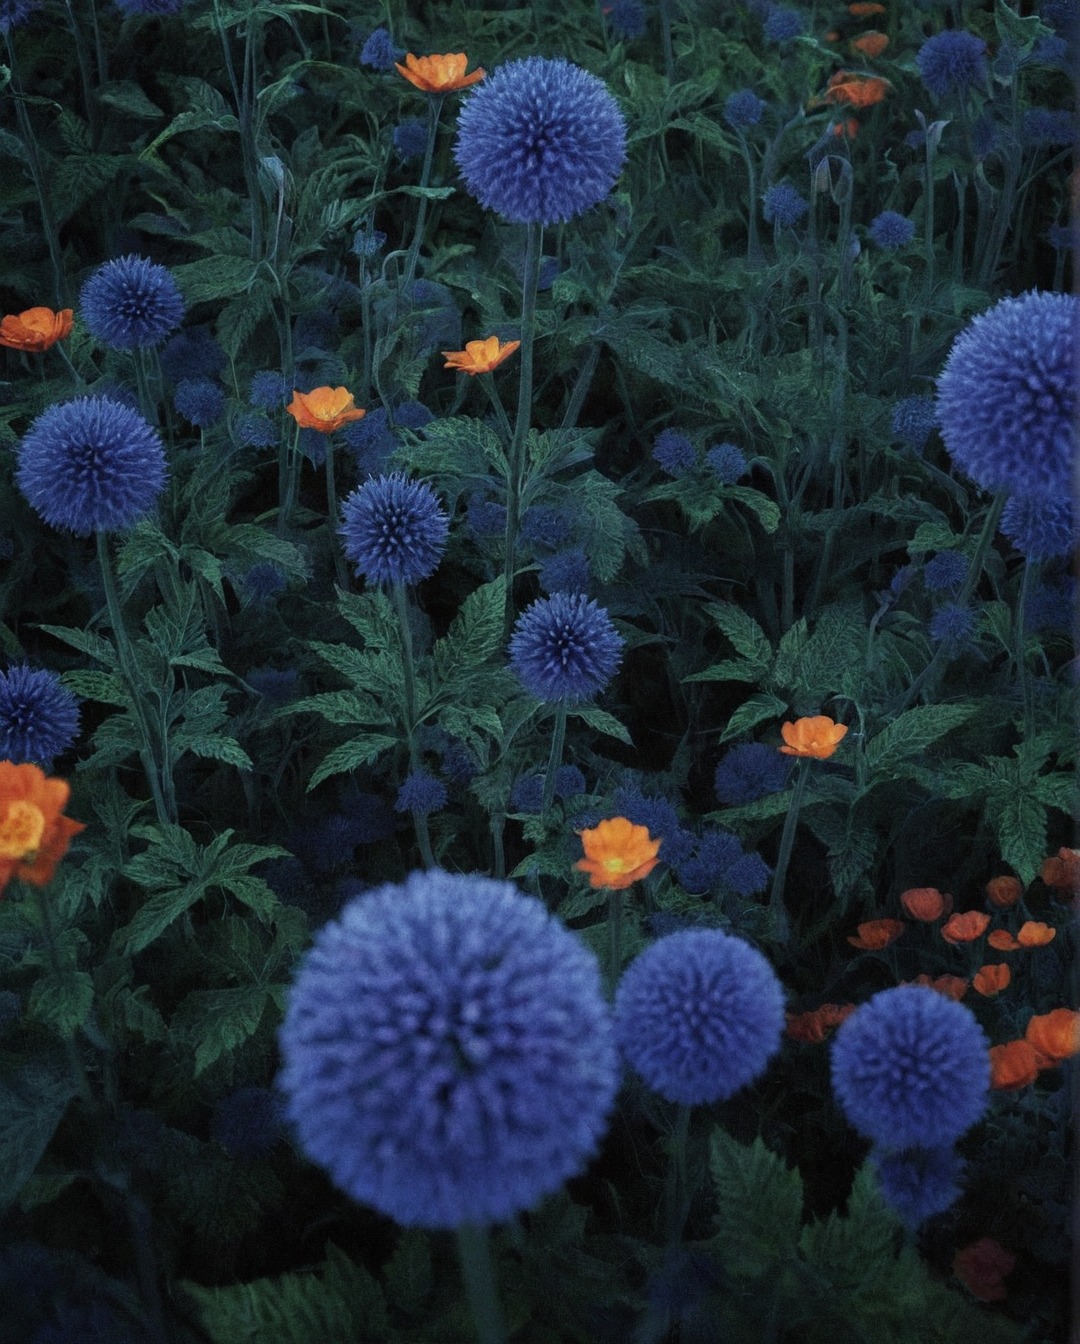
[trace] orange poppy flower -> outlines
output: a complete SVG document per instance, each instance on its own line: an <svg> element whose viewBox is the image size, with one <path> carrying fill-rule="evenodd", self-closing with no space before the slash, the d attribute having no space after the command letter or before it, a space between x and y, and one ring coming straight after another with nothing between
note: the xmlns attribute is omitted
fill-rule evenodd
<svg viewBox="0 0 1080 1344"><path fill-rule="evenodd" d="M810 716L782 724L781 731L785 744L778 749L784 754L825 759L832 756L848 729L846 725L836 723L827 716Z"/></svg>
<svg viewBox="0 0 1080 1344"><path fill-rule="evenodd" d="M465 53L439 54L418 57L408 52L404 66L395 62L395 67L401 75L421 91L438 94L463 89L483 79L486 73L483 68L478 68L470 74L465 75L468 59Z"/></svg>
<svg viewBox="0 0 1080 1344"><path fill-rule="evenodd" d="M962 999L969 987L969 982L962 977L946 974L936 977L932 977L924 972L911 981L901 983L927 987L955 1001Z"/></svg>
<svg viewBox="0 0 1080 1344"><path fill-rule="evenodd" d="M840 70L829 79L823 102L831 104L844 103L857 108L864 108L882 102L892 87L889 81L881 77Z"/></svg>
<svg viewBox="0 0 1080 1344"><path fill-rule="evenodd" d="M883 14L887 12L885 6L879 3L857 2L848 5L848 12L854 16L861 17Z"/></svg>
<svg viewBox="0 0 1080 1344"><path fill-rule="evenodd" d="M1007 1296L1002 1281L1016 1265L1016 1257L1002 1247L993 1238L985 1237L973 1244L956 1252L952 1266L953 1273L975 1298L985 1302L1001 1300Z"/></svg>
<svg viewBox="0 0 1080 1344"><path fill-rule="evenodd" d="M970 942L980 937L986 930L990 922L990 916L980 911L969 911L951 915L940 931L943 938L953 944Z"/></svg>
<svg viewBox="0 0 1080 1344"><path fill-rule="evenodd" d="M73 309L55 311L43 305L25 310L17 315L6 315L0 322L0 345L13 349L36 352L46 351L58 341L70 335L73 327Z"/></svg>
<svg viewBox="0 0 1080 1344"><path fill-rule="evenodd" d="M885 948L903 933L905 926L902 921L886 918L882 918L858 924L856 936L848 936L847 941L852 945L862 950L875 951Z"/></svg>
<svg viewBox="0 0 1080 1344"><path fill-rule="evenodd" d="M591 887L620 890L645 877L656 866L661 839L652 840L646 827L632 824L625 816L599 822L597 827L579 832L586 856L574 864L575 869L588 873Z"/></svg>
<svg viewBox="0 0 1080 1344"><path fill-rule="evenodd" d="M786 1034L792 1039L805 1043L820 1043L825 1039L828 1033L843 1022L855 1009L855 1004L840 1005L828 1003L821 1005L816 1009L799 1014L786 1014Z"/></svg>
<svg viewBox="0 0 1080 1344"><path fill-rule="evenodd" d="M850 44L852 49L870 58L879 57L889 44L889 39L887 35L875 30L870 30L853 39Z"/></svg>
<svg viewBox="0 0 1080 1344"><path fill-rule="evenodd" d="M482 340L466 342L465 350L453 352L441 351L448 361L443 368L452 368L460 370L471 376L491 372L519 348L521 341L512 341L502 344L495 335Z"/></svg>
<svg viewBox="0 0 1080 1344"><path fill-rule="evenodd" d="M1044 923L1036 921L1027 921L1019 929L1016 936L1019 946L1026 948L1043 946L1049 944L1056 937L1056 929Z"/></svg>
<svg viewBox="0 0 1080 1344"><path fill-rule="evenodd" d="M16 764L4 759L0 764L0 893L13 876L40 888L49 882L59 861L66 853L72 838L86 826L62 815L70 796L70 786L66 780L47 777L39 767L30 763Z"/></svg>
<svg viewBox="0 0 1080 1344"><path fill-rule="evenodd" d="M1022 945L1006 930L999 929L991 932L987 940L988 944L996 950L1010 952L1020 950Z"/></svg>
<svg viewBox="0 0 1080 1344"><path fill-rule="evenodd" d="M1034 1016L1029 1020L1024 1037L1042 1057L1055 1064L1080 1052L1080 1012L1066 1008L1060 1008L1043 1015Z"/></svg>
<svg viewBox="0 0 1080 1344"><path fill-rule="evenodd" d="M1015 877L1007 875L992 878L985 886L986 894L991 904L1000 909L1009 908L1017 902L1023 893L1023 884Z"/></svg>
<svg viewBox="0 0 1080 1344"><path fill-rule="evenodd" d="M987 997L993 996L1005 989L1011 981L1011 972L1007 963L983 965L973 978L972 986L980 994Z"/></svg>
<svg viewBox="0 0 1080 1344"><path fill-rule="evenodd" d="M313 429L323 433L331 433L347 423L358 420L365 415L367 411L355 407L353 395L344 386L335 388L323 386L304 394L294 389L292 402L285 408L301 428Z"/></svg>
<svg viewBox="0 0 1080 1344"><path fill-rule="evenodd" d="M1040 876L1046 885L1059 889L1080 889L1080 851L1062 847L1057 854L1046 859L1040 871Z"/></svg>
<svg viewBox="0 0 1080 1344"><path fill-rule="evenodd" d="M1015 1040L990 1048L991 1074L991 1088L999 1090L1020 1090L1034 1081L1038 1074L1042 1057L1033 1045L1027 1040Z"/></svg>
<svg viewBox="0 0 1080 1344"><path fill-rule="evenodd" d="M933 922L951 910L952 902L952 895L943 895L937 888L913 888L900 893L900 901L905 911L910 917L923 922Z"/></svg>

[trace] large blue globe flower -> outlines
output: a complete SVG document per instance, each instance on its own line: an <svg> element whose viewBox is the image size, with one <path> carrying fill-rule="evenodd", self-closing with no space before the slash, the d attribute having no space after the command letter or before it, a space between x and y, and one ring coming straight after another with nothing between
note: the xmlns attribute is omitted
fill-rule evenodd
<svg viewBox="0 0 1080 1344"><path fill-rule="evenodd" d="M511 666L527 691L546 702L578 703L593 698L610 680L620 663L624 641L617 632L606 610L580 593L557 592L533 603L517 621L509 645Z"/></svg>
<svg viewBox="0 0 1080 1344"><path fill-rule="evenodd" d="M929 1218L947 1210L960 1198L964 1163L952 1147L941 1148L873 1149L869 1159L875 1171L880 1191L885 1200L908 1229L915 1230Z"/></svg>
<svg viewBox="0 0 1080 1344"><path fill-rule="evenodd" d="M1065 294L1031 291L1015 298L1004 299L973 320L954 342L937 387L937 419L942 438L956 465L984 489L1060 499L1071 495L1080 298Z"/></svg>
<svg viewBox="0 0 1080 1344"><path fill-rule="evenodd" d="M988 1103L990 1075L989 1042L969 1009L928 988L902 985L876 994L843 1023L834 1039L831 1062L833 1090L849 1121L861 1134L888 1149L948 1147L980 1119Z"/></svg>
<svg viewBox="0 0 1080 1344"><path fill-rule="evenodd" d="M70 747L79 731L79 710L77 697L62 684L58 676L49 670L19 665L0 675L0 757L16 764L30 763L45 765Z"/></svg>
<svg viewBox="0 0 1080 1344"><path fill-rule="evenodd" d="M320 931L293 984L280 1037L284 1064L279 1080L289 1118L308 1157L324 1168L338 1187L407 1226L447 1229L504 1220L532 1206L582 1170L601 1142L618 1085L618 1062L596 957L537 901L503 881L431 870L358 897Z"/></svg>
<svg viewBox="0 0 1080 1344"><path fill-rule="evenodd" d="M660 938L633 961L622 977L615 996L616 1040L626 1060L653 1090L673 1102L694 1105L724 1100L756 1079L779 1049L784 1022L784 991L768 960L747 942L716 929L691 929Z"/></svg>
<svg viewBox="0 0 1080 1344"><path fill-rule="evenodd" d="M183 298L168 268L132 253L110 261L99 267L83 286L80 296L81 314L91 334L105 345L121 350L150 348L162 343L181 323L184 313Z"/></svg>
<svg viewBox="0 0 1080 1344"><path fill-rule="evenodd" d="M346 498L342 508L343 523L339 530L347 557L354 562L358 573L374 583L417 583L431 575L439 564L448 536L449 520L436 495L426 484L409 480L402 472L371 478Z"/></svg>
<svg viewBox="0 0 1080 1344"><path fill-rule="evenodd" d="M127 528L150 512L166 480L165 450L157 432L132 408L106 397L85 397L50 407L33 422L18 447L17 486L34 509L48 525L80 535Z"/></svg>
<svg viewBox="0 0 1080 1344"><path fill-rule="evenodd" d="M534 56L501 65L468 95L460 114L454 154L469 191L486 208L493 209L512 222L551 224L568 221L607 198L621 170L626 150L626 124L614 98L599 78L563 59Z"/></svg>

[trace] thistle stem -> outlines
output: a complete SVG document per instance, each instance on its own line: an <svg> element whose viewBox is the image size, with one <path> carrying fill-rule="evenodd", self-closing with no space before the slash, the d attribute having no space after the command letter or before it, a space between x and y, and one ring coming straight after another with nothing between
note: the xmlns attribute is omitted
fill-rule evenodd
<svg viewBox="0 0 1080 1344"><path fill-rule="evenodd" d="M567 708L565 702L560 702L557 706L548 764L544 782L541 816L542 824L546 824L547 818L554 800L557 771L561 763L565 740L567 716Z"/></svg>
<svg viewBox="0 0 1080 1344"><path fill-rule="evenodd" d="M768 902L768 919L770 935L777 943L786 943L789 933L787 916L783 901L785 882L794 842L798 821L810 764L802 759L798 764L792 800L786 817Z"/></svg>
<svg viewBox="0 0 1080 1344"><path fill-rule="evenodd" d="M487 1227L464 1223L456 1231L459 1259L468 1300L475 1327L478 1344L505 1344L506 1333L498 1300L495 1273L491 1255L489 1235Z"/></svg>
<svg viewBox="0 0 1080 1344"><path fill-rule="evenodd" d="M425 190L429 184L439 122L445 94L430 94L428 105L428 133L419 186ZM401 292L407 291L414 278L421 244L426 223L428 199L425 195L420 198L414 233L407 257Z"/></svg>
<svg viewBox="0 0 1080 1344"><path fill-rule="evenodd" d="M405 702L405 726L411 772L418 770L421 763L415 737L417 704L415 667L407 598L403 582L396 582L391 585L392 599L397 612L401 639L402 667ZM425 868L430 869L436 866L431 844L426 814L413 808L411 812L418 845Z"/></svg>

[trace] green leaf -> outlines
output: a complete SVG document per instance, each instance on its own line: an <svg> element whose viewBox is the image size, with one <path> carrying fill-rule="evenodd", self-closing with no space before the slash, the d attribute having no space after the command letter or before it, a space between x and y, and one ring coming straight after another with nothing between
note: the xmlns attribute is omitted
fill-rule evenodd
<svg viewBox="0 0 1080 1344"><path fill-rule="evenodd" d="M383 734L369 733L359 735L333 749L323 760L313 773L307 785L307 791L311 791L327 778L335 774L346 773L373 762L384 752L396 746L399 739Z"/></svg>
<svg viewBox="0 0 1080 1344"><path fill-rule="evenodd" d="M360 635L368 652L398 650L401 640L397 614L389 598L380 589L371 588L360 595L338 589L338 610ZM324 646L328 648L346 646Z"/></svg>
<svg viewBox="0 0 1080 1344"><path fill-rule="evenodd" d="M143 904L129 923L114 934L115 948L121 956L129 956L137 954L158 938L173 922L200 900L205 893L202 883L193 883L181 887L173 886L158 892ZM130 877L132 865L128 864L125 870Z"/></svg>
<svg viewBox="0 0 1080 1344"><path fill-rule="evenodd" d="M253 763L249 755L234 738L224 735L189 735L181 729L173 733L172 740L177 757L185 750L203 758L217 760L244 770L253 769Z"/></svg>
<svg viewBox="0 0 1080 1344"><path fill-rule="evenodd" d="M728 498L736 500L752 511L765 532L771 534L775 533L781 521L781 511L776 502L753 488L734 485L725 487L724 492Z"/></svg>
<svg viewBox="0 0 1080 1344"><path fill-rule="evenodd" d="M272 717L284 717L303 712L318 713L330 723L346 726L388 722L387 716L374 698L357 690L346 690L314 694L274 710Z"/></svg>
<svg viewBox="0 0 1080 1344"><path fill-rule="evenodd" d="M61 680L65 687L81 697L126 708L130 708L130 701L121 678L117 675L90 669L72 669L61 674Z"/></svg>
<svg viewBox="0 0 1080 1344"><path fill-rule="evenodd" d="M110 669L118 669L118 660L112 644L107 640L89 631L70 627L41 624L38 628L67 644L96 659Z"/></svg>
<svg viewBox="0 0 1080 1344"><path fill-rule="evenodd" d="M89 973L67 966L57 972L48 973L36 979L29 996L29 1016L50 1027L64 1038L71 1038L86 1019L93 1005L94 995L93 981Z"/></svg>
<svg viewBox="0 0 1080 1344"><path fill-rule="evenodd" d="M593 729L618 740L628 745L633 745L630 733L618 719L606 711L594 707L582 708L569 708L569 715L580 719Z"/></svg>
<svg viewBox="0 0 1080 1344"><path fill-rule="evenodd" d="M755 682L762 676L762 669L759 664L743 660L739 661L728 659L712 665L698 673L693 673L681 679L685 683L720 681L734 681Z"/></svg>
<svg viewBox="0 0 1080 1344"><path fill-rule="evenodd" d="M721 743L748 731L762 722L780 719L787 711L787 702L769 693L762 692L752 696L734 711L719 739Z"/></svg>
<svg viewBox="0 0 1080 1344"><path fill-rule="evenodd" d="M738 653L758 669L758 675L764 672L772 661L773 651L766 635L756 621L739 607L728 603L714 602L706 605L706 612L728 638Z"/></svg>
<svg viewBox="0 0 1080 1344"><path fill-rule="evenodd" d="M1002 859L1011 866L1026 886L1034 880L1048 852L1046 810L1040 801L1025 790L1007 787L996 787L988 796L986 810L987 820L997 836Z"/></svg>
<svg viewBox="0 0 1080 1344"><path fill-rule="evenodd" d="M383 1270L387 1292L392 1302L408 1315L415 1315L430 1295L434 1284L429 1235L419 1229L405 1229L400 1234L393 1253Z"/></svg>
<svg viewBox="0 0 1080 1344"><path fill-rule="evenodd" d="M802 1180L797 1168L788 1168L780 1157L770 1151L759 1136L749 1148L737 1142L720 1127L714 1128L710 1143L709 1167L717 1197L717 1210L713 1217L725 1250L725 1268L734 1275L757 1277L778 1262L786 1262L792 1255L799 1239L803 1200Z"/></svg>
<svg viewBox="0 0 1080 1344"><path fill-rule="evenodd" d="M872 773L886 777L900 760L923 753L933 743L952 729L965 722L977 712L979 705L968 703L918 706L906 711L866 742L866 755L867 765Z"/></svg>
<svg viewBox="0 0 1080 1344"><path fill-rule="evenodd" d="M37 1166L77 1088L66 1061L39 1049L29 1061L10 1054L0 1056L0 1212L9 1208Z"/></svg>
<svg viewBox="0 0 1080 1344"><path fill-rule="evenodd" d="M867 1161L856 1175L848 1205L847 1217L834 1212L827 1219L813 1223L802 1230L800 1246L808 1262L837 1293L854 1292L863 1284L872 1285L879 1280L894 1259L901 1232L900 1226L881 1198L871 1166Z"/></svg>
<svg viewBox="0 0 1080 1344"><path fill-rule="evenodd" d="M170 1035L176 1034L188 1045L194 1047L194 1073L197 1077L221 1057L245 1042L257 1031L270 998L267 988L262 985L247 985L238 987L192 991L181 1003L170 1021Z"/></svg>
<svg viewBox="0 0 1080 1344"><path fill-rule="evenodd" d="M132 117L143 119L159 119L166 115L161 108L149 100L141 87L132 80L110 81L97 90L96 97L99 102Z"/></svg>
<svg viewBox="0 0 1080 1344"><path fill-rule="evenodd" d="M502 647L503 639L503 622L506 598L505 578L500 577L475 589L466 599L445 636L435 643L431 656L436 693L435 699L453 698L474 675L483 671L485 662Z"/></svg>
<svg viewBox="0 0 1080 1344"><path fill-rule="evenodd" d="M225 255L215 255L191 262L172 265L171 270L188 305L193 306L202 302L232 298L247 291L253 279L253 264L248 258Z"/></svg>

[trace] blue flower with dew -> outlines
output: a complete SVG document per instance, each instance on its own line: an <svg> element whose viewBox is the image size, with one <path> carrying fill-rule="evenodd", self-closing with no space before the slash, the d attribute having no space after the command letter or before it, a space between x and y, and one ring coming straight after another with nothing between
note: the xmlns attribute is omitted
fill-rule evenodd
<svg viewBox="0 0 1080 1344"><path fill-rule="evenodd" d="M656 438L653 445L652 456L669 475L677 478L683 476L697 464L697 453L691 440L687 435L673 428L665 428Z"/></svg>
<svg viewBox="0 0 1080 1344"><path fill-rule="evenodd" d="M659 939L638 956L623 974L614 997L615 1038L625 1059L653 1091L673 1102L692 1106L725 1100L757 1079L780 1048L784 1023L784 992L774 971L764 956L747 942L716 929L692 929Z"/></svg>
<svg viewBox="0 0 1080 1344"><path fill-rule="evenodd" d="M180 325L184 314L184 303L172 274L163 266L133 253L107 262L97 269L83 285L80 296L80 311L87 328L95 339L114 349L125 350L150 348L160 344Z"/></svg>
<svg viewBox="0 0 1080 1344"><path fill-rule="evenodd" d="M291 987L280 1040L284 1063L279 1082L301 1148L345 1193L406 1225L438 1229L504 1221L536 1204L584 1169L603 1138L619 1084L618 1062L596 957L536 900L505 881L431 870L359 896L319 932Z"/></svg>
<svg viewBox="0 0 1080 1344"><path fill-rule="evenodd" d="M228 1155L235 1160L252 1161L267 1158L283 1134L282 1117L282 1098L273 1090L265 1087L247 1086L237 1089L220 1100L215 1109L210 1130L211 1138L223 1147Z"/></svg>
<svg viewBox="0 0 1080 1344"><path fill-rule="evenodd" d="M581 594L555 593L549 597L538 599L519 617L511 637L509 648L511 666L526 690L542 701L575 704L590 700L604 688L614 675L621 660L624 641L615 628L606 610Z"/></svg>
<svg viewBox="0 0 1080 1344"><path fill-rule="evenodd" d="M897 1150L874 1148L869 1156L883 1198L910 1231L914 1231L929 1218L949 1209L962 1194L961 1181L965 1164L951 1146L937 1147L915 1147Z"/></svg>
<svg viewBox="0 0 1080 1344"><path fill-rule="evenodd" d="M470 193L486 208L494 210L511 222L550 225L570 220L607 198L617 179L626 156L626 122L615 100L600 78L563 59L533 56L499 66L466 98L459 117L454 156Z"/></svg>
<svg viewBox="0 0 1080 1344"><path fill-rule="evenodd" d="M728 125L737 131L749 129L759 123L767 104L749 88L732 92L725 101L723 116Z"/></svg>
<svg viewBox="0 0 1080 1344"><path fill-rule="evenodd" d="M938 99L953 93L962 94L977 86L985 88L988 77L985 42L974 34L959 30L947 30L933 36L923 43L915 57L916 67L924 85Z"/></svg>
<svg viewBox="0 0 1080 1344"><path fill-rule="evenodd" d="M1020 553L1033 562L1044 561L1069 555L1080 540L1073 500L1068 496L1060 500L1019 495L1013 495L1008 500L1001 515L1000 530Z"/></svg>
<svg viewBox="0 0 1080 1344"><path fill-rule="evenodd" d="M409 480L402 472L373 478L354 491L345 501L342 508L343 523L339 530L346 555L356 566L356 572L374 583L417 583L433 574L441 559L449 531L449 520L436 495L426 484Z"/></svg>
<svg viewBox="0 0 1080 1344"><path fill-rule="evenodd" d="M558 592L587 593L591 579L591 573L588 559L583 548L575 547L564 551L557 552L544 561L540 568L538 577L541 589L548 594Z"/></svg>
<svg viewBox="0 0 1080 1344"><path fill-rule="evenodd" d="M769 188L762 197L763 215L766 222L773 223L781 228L792 228L809 212L809 203L791 184L781 183Z"/></svg>
<svg viewBox="0 0 1080 1344"><path fill-rule="evenodd" d="M916 394L901 399L893 409L890 425L892 436L916 452L921 452L925 447L937 423L937 413L934 397Z"/></svg>
<svg viewBox="0 0 1080 1344"><path fill-rule="evenodd" d="M379 27L371 32L361 47L358 60L361 64L380 71L388 71L394 68L395 62L403 60L404 52L395 47L389 32L385 27Z"/></svg>
<svg viewBox="0 0 1080 1344"><path fill-rule="evenodd" d="M249 390L249 402L255 407L269 411L280 411L291 398L291 390L280 372L263 370L255 373L251 379Z"/></svg>
<svg viewBox="0 0 1080 1344"><path fill-rule="evenodd" d="M875 245L885 250L897 250L909 244L914 237L915 227L914 222L898 212L887 210L878 214L871 222L869 229L870 236Z"/></svg>
<svg viewBox="0 0 1080 1344"><path fill-rule="evenodd" d="M981 1118L988 1104L990 1076L989 1042L970 1009L922 986L902 986L878 992L839 1027L831 1051L832 1088L846 1117L860 1134L887 1149L941 1148L952 1144Z"/></svg>
<svg viewBox="0 0 1080 1344"><path fill-rule="evenodd" d="M930 592L947 592L959 590L968 574L969 564L967 557L956 551L942 551L933 556L924 567L922 576L925 589Z"/></svg>
<svg viewBox="0 0 1080 1344"><path fill-rule="evenodd" d="M1018 297L1003 299L975 318L956 339L938 381L936 411L943 440L955 464L984 489L1060 499L1071 493L1080 299L1070 294L1030 291Z"/></svg>
<svg viewBox="0 0 1080 1344"><path fill-rule="evenodd" d="M714 787L718 800L724 805L735 806L751 803L787 787L791 770L791 758L780 753L775 749L759 743L743 743L728 750L716 766L714 777Z"/></svg>
<svg viewBox="0 0 1080 1344"><path fill-rule="evenodd" d="M58 676L50 670L17 665L0 674L0 758L17 764L31 763L44 766L67 750L78 736L80 719L77 697L63 685Z"/></svg>
<svg viewBox="0 0 1080 1344"><path fill-rule="evenodd" d="M225 394L219 385L206 379L183 379L178 383L173 400L176 411L198 429L210 428L223 416L225 409Z"/></svg>
<svg viewBox="0 0 1080 1344"><path fill-rule="evenodd" d="M48 525L80 535L128 528L151 511L166 481L166 462L163 444L157 432L133 409L104 397L84 397L50 407L33 422L17 448L16 483L28 502Z"/></svg>
<svg viewBox="0 0 1080 1344"><path fill-rule="evenodd" d="M749 465L745 456L737 446L729 442L712 445L706 452L705 459L707 465L723 484L732 485L748 472Z"/></svg>
<svg viewBox="0 0 1080 1344"><path fill-rule="evenodd" d="M409 812L424 816L440 811L446 807L448 802L448 792L442 781L422 770L416 770L407 775L399 789L394 806L397 812Z"/></svg>

